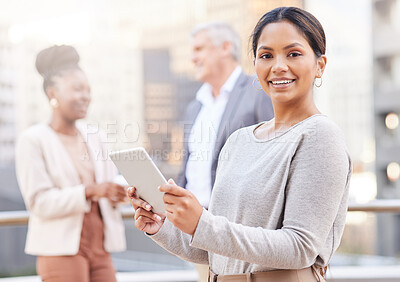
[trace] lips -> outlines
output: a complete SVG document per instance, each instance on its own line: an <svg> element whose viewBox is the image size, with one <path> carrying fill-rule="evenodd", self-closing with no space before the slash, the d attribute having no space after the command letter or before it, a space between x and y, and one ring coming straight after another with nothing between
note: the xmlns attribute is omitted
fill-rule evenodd
<svg viewBox="0 0 400 282"><path fill-rule="evenodd" d="M89 105L87 104L77 104L74 106L75 110L79 111L83 111L86 112L87 110Z"/></svg>
<svg viewBox="0 0 400 282"><path fill-rule="evenodd" d="M267 82L274 88L277 89L281 89L283 90L291 86L296 80L297 79L280 78L278 79L274 79Z"/></svg>
<svg viewBox="0 0 400 282"><path fill-rule="evenodd" d="M284 79L280 80L276 80L270 81L268 82L274 85L282 85L289 84L295 81L295 79Z"/></svg>

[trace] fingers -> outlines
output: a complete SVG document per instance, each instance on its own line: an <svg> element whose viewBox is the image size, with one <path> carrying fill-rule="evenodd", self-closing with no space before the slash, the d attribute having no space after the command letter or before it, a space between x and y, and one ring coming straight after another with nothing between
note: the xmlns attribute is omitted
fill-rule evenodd
<svg viewBox="0 0 400 282"><path fill-rule="evenodd" d="M126 188L123 186L115 183L114 182L112 186L111 184L111 189L112 189L114 193L124 197L126 196Z"/></svg>
<svg viewBox="0 0 400 282"><path fill-rule="evenodd" d="M123 186L121 186L116 189L116 190L118 194L125 196L127 195L126 190L127 189Z"/></svg>
<svg viewBox="0 0 400 282"><path fill-rule="evenodd" d="M150 234L153 234L153 228L151 227L154 226L158 223L152 219L143 216L139 216L136 220L135 218L135 226L140 230ZM156 230L154 230L154 231L158 231Z"/></svg>
<svg viewBox="0 0 400 282"><path fill-rule="evenodd" d="M171 204L165 204L166 216L169 220L170 218L170 216L176 213L176 209L177 207L175 205Z"/></svg>
<svg viewBox="0 0 400 282"><path fill-rule="evenodd" d="M188 193L189 192L185 189L169 182L168 184L164 184L159 187L159 191L177 196L182 197L182 196L186 196Z"/></svg>
<svg viewBox="0 0 400 282"><path fill-rule="evenodd" d="M135 192L135 187L131 187L129 188L127 193L131 200L132 205L135 210L139 208L140 207L148 211L151 211L152 207L152 206L143 200L137 197L136 193Z"/></svg>
<svg viewBox="0 0 400 282"><path fill-rule="evenodd" d="M125 200L126 196L126 194L125 187L121 185L113 183L109 186L109 187L107 195L110 200L115 203L121 202Z"/></svg>
<svg viewBox="0 0 400 282"><path fill-rule="evenodd" d="M136 192L135 194L136 188L134 187L130 187L127 189L127 193L130 198L136 197Z"/></svg>
<svg viewBox="0 0 400 282"><path fill-rule="evenodd" d="M150 211L152 210L152 206L146 202L139 198L131 198L131 202L134 209L142 208L148 211Z"/></svg>
<svg viewBox="0 0 400 282"><path fill-rule="evenodd" d="M184 199L185 198L177 196L167 193L165 193L163 197L164 204L167 205L173 205L180 204Z"/></svg>
<svg viewBox="0 0 400 282"><path fill-rule="evenodd" d="M149 219L151 219L151 221L161 221L162 219L159 215L154 213L150 211L148 211L142 208L139 208L135 210L135 220L138 220L140 216L141 217Z"/></svg>

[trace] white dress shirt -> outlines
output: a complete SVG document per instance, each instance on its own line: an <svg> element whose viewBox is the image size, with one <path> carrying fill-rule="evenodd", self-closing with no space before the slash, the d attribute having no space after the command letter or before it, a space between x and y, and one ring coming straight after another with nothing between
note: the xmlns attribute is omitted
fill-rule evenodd
<svg viewBox="0 0 400 282"><path fill-rule="evenodd" d="M241 67L238 65L221 88L220 93L215 99L212 93L212 88L208 83L204 83L198 91L196 95L196 99L201 102L202 106L193 126L188 141L189 153L190 153L185 173L187 181L186 188L194 194L203 207L208 208L212 190L211 183L212 152L213 152L220 122L231 92L235 86L236 82L242 71Z"/></svg>

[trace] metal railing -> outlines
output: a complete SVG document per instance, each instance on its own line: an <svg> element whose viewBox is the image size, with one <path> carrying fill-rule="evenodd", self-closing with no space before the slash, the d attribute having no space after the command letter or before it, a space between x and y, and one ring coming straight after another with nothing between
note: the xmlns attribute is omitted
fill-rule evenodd
<svg viewBox="0 0 400 282"><path fill-rule="evenodd" d="M381 212L400 213L400 199L398 200L376 200L366 203L349 203L348 212ZM4 212L0 212L0 226L22 225L26 225L28 223L29 215L29 211L8 211ZM133 208L129 207L125 207L121 210L123 219L133 219L134 213Z"/></svg>
<svg viewBox="0 0 400 282"><path fill-rule="evenodd" d="M345 282L389 282L400 281L400 269L395 265L384 265L380 266L360 266L332 267L328 273L328 281ZM160 278L156 278L157 273L118 273L118 281L127 281L131 282L136 281L160 281L164 282L171 281L185 281L196 282L197 273L193 270L187 270L184 274L172 271ZM385 213L400 213L400 199L398 200L376 200L366 203L349 203L348 212L362 212ZM0 226L25 225L28 223L29 215L29 211L8 211L6 212L0 212ZM128 220L133 220L134 212L133 207L127 206L121 209L123 219ZM35 282L40 280L38 276L33 276L28 280L24 277L5 278L5 281L16 282L22 281L30 281ZM147 278L145 280L144 274ZM182 278L184 280L178 280Z"/></svg>

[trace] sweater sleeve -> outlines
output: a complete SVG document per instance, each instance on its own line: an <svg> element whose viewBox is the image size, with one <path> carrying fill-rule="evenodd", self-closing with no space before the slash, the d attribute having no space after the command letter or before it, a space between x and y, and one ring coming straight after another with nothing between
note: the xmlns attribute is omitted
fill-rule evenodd
<svg viewBox="0 0 400 282"><path fill-rule="evenodd" d="M336 134L322 129L317 134L306 136L301 140L292 155L285 188L286 200L283 210L283 223L281 229L271 230L260 227L252 227L237 223L231 222L223 216L215 216L204 210L190 246L220 255L276 269L301 269L314 264L329 235L334 227L334 223L338 214L346 213L348 184L351 171L351 164L342 138ZM257 207L248 207L253 209L257 214ZM334 252L335 246L329 251ZM336 238L338 243L341 238Z"/></svg>
<svg viewBox="0 0 400 282"><path fill-rule="evenodd" d="M190 241L192 240L192 236L182 232L177 228L166 218L164 223L159 232L155 234L150 236L155 242L168 251L184 260L199 264L209 264L208 256L208 252L194 247L190 247Z"/></svg>
<svg viewBox="0 0 400 282"><path fill-rule="evenodd" d="M85 196L85 189L84 185L80 185L69 187L55 187L53 182L48 172L48 168L46 164L40 143L33 135L22 134L17 143L16 150L16 168L18 181L22 195L24 199L26 207L29 211L39 217L47 219L59 218L76 213L83 213L89 211L90 207Z"/></svg>

